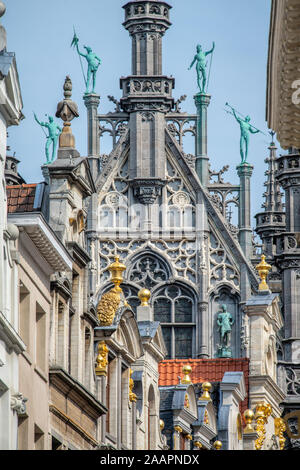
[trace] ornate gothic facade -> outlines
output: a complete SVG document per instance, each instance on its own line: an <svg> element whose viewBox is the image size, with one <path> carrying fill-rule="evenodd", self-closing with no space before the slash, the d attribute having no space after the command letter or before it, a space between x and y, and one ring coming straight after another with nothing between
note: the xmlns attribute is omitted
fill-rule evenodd
<svg viewBox="0 0 300 470"><path fill-rule="evenodd" d="M18 271L19 289L18 293L21 345L20 391L28 402L19 419L18 448L51 449L221 449L225 450L284 449L287 430L290 446L296 438L281 417L283 407L290 412L299 398L298 364L299 360L298 307L298 190L299 152L294 149L277 159L275 143L270 143L264 209L257 216L257 232L262 240L262 246L255 243L251 225L250 195L253 167L246 162L237 166L239 186L224 182L224 175L228 167L215 171L207 153L207 129L211 96L202 92L195 94L195 113L190 115L182 110L184 96L174 99L175 78L162 74L162 40L170 25L171 5L159 0L131 1L124 6L125 26L132 40L132 75L120 79L122 98L108 97L116 108L106 115L99 113L100 96L94 92L84 94L88 125L88 155L84 157L77 152L70 122L79 115L72 98L72 81L67 77L64 86L64 99L59 103L56 116L64 122L56 160L42 167L44 182L27 186L17 172L17 159L7 158L6 170L9 218L23 233L16 247L21 255ZM29 376L41 391L43 413L39 414L32 391L28 385ZM111 153L101 154L101 136L109 134L112 140ZM184 153L186 135L194 138L195 150L193 154ZM270 267L260 256L262 247ZM285 211L280 186L285 190ZM265 283L270 268L269 285Z"/></svg>

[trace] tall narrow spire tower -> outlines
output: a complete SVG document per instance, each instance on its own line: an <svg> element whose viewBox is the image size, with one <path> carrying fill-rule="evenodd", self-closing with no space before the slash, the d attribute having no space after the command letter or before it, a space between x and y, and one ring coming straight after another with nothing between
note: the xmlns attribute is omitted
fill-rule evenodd
<svg viewBox="0 0 300 470"><path fill-rule="evenodd" d="M284 231L285 225L285 219L284 206L282 202L282 194L278 180L276 179L277 161L276 152L277 148L274 142L272 141L269 148L270 154L268 158L264 161L268 164L268 169L265 174L267 176L267 180L264 184L267 190L264 193L265 201L262 206L265 210L259 213L255 216L257 225L256 230L257 234L261 237L263 244L263 249L265 254L270 257L274 256L276 252L276 245L274 241L274 234Z"/></svg>
<svg viewBox="0 0 300 470"><path fill-rule="evenodd" d="M129 173L131 184L134 188L136 197L144 204L154 203L164 183L165 169L165 115L174 105L172 94L175 79L162 75L162 37L171 24L169 18L169 11L171 6L164 2L143 0L129 2L123 7L125 11L125 18L124 27L128 30L132 40L132 75L121 79L121 87L123 91L121 102L122 109L130 115L129 124L131 142L129 164Z"/></svg>

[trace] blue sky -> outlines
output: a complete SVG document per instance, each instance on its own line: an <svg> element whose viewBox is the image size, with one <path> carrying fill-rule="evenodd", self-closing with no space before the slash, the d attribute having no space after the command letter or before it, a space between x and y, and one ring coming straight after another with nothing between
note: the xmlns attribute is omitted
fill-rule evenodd
<svg viewBox="0 0 300 470"><path fill-rule="evenodd" d="M26 182L40 182L42 178L40 167L45 160L44 152L45 136L33 119L33 109L40 119L45 119L45 114L55 115L57 103L64 97L62 88L66 74L70 75L73 82L73 100L78 103L80 115L72 124L73 132L76 138L76 146L82 155L86 155L86 111L82 98L85 90L78 55L70 48L74 24L81 44L90 45L103 61L98 73L96 90L101 96L100 112L104 113L114 109L114 105L108 101L107 94L120 98L119 77L131 74L131 43L128 32L123 28L124 14L122 6L126 2L119 0L25 0L6 0L7 11L2 20L8 35L8 50L16 53L26 118L19 127L10 128L8 142L12 150L21 161L19 169ZM212 99L209 109L208 150L213 170L219 170L226 164L230 165L230 170L225 176L225 180L238 183L235 167L240 163L239 148L239 127L232 117L224 112L225 102L230 102L243 113L251 116L253 125L267 132L265 117L266 95L266 78L270 8L271 0L216 0L170 0L172 28L165 34L163 45L163 72L176 78L174 94L175 100L185 93L189 97L182 105L182 111L195 112L193 96L197 91L195 70L187 71L195 53L195 47L199 42L207 50L211 48L212 40L216 43L209 89ZM252 183L252 214L261 209L265 166L264 160L268 154L269 137L258 134L251 138L249 160L255 167ZM109 153L106 141L100 153Z"/></svg>

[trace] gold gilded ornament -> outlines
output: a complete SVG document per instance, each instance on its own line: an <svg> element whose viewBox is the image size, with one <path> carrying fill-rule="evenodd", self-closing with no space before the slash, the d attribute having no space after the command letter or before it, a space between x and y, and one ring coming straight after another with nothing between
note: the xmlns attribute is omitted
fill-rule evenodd
<svg viewBox="0 0 300 470"><path fill-rule="evenodd" d="M256 266L256 270L257 270L259 275L261 279L261 282L259 286L259 291L262 291L269 290L269 287L266 281L268 275L270 270L272 269L272 266L266 263L266 256L264 255L262 255L260 264Z"/></svg>
<svg viewBox="0 0 300 470"><path fill-rule="evenodd" d="M249 409L244 412L245 423L246 421L246 426L244 429L243 433L246 434L254 433L255 431L252 425L252 423L254 419L254 412L250 409Z"/></svg>
<svg viewBox="0 0 300 470"><path fill-rule="evenodd" d="M100 301L97 307L97 313L99 321L101 326L109 326L113 324L114 318L119 306L120 302L120 292L113 288L107 293L102 296Z"/></svg>
<svg viewBox="0 0 300 470"><path fill-rule="evenodd" d="M219 450L217 451L221 450L222 446L223 446L221 441L215 441L213 445L213 448L214 446L215 450Z"/></svg>
<svg viewBox="0 0 300 470"><path fill-rule="evenodd" d="M114 288L107 293L102 296L98 304L97 309L97 313L99 321L101 326L111 326L114 320L115 316L120 304L122 291L120 285L123 281L123 271L126 270L126 266L119 262L119 256L116 256L114 263L111 264L108 269L111 274L111 280L114 284Z"/></svg>
<svg viewBox="0 0 300 470"><path fill-rule="evenodd" d="M98 355L96 360L97 366L96 364L95 372L97 376L107 376L108 356L108 351L109 351L104 340L103 342L99 342L98 347Z"/></svg>
<svg viewBox="0 0 300 470"><path fill-rule="evenodd" d="M204 419L204 424L209 425L209 417L208 412L209 411L205 410Z"/></svg>
<svg viewBox="0 0 300 470"><path fill-rule="evenodd" d="M265 441L266 433L265 426L268 422L268 418L271 414L272 412L272 408L270 404L261 403L257 405L256 410L255 416L256 424L256 433L257 431L259 437L258 438L255 442L255 446L256 450L261 450L264 442Z"/></svg>
<svg viewBox="0 0 300 470"><path fill-rule="evenodd" d="M195 447L200 450L201 448L202 450L203 446L199 441L195 441L194 444Z"/></svg>
<svg viewBox="0 0 300 470"><path fill-rule="evenodd" d="M165 426L165 424L163 420L161 418L160 420L160 431L162 432L164 430Z"/></svg>
<svg viewBox="0 0 300 470"><path fill-rule="evenodd" d="M181 382L182 384L187 385L191 384L192 382L191 377L190 379L190 375L192 371L192 370L191 366L187 365L185 365L182 370L184 375L184 377Z"/></svg>
<svg viewBox="0 0 300 470"><path fill-rule="evenodd" d="M188 409L190 408L190 406L188 394L186 394L185 397L184 407Z"/></svg>
<svg viewBox="0 0 300 470"><path fill-rule="evenodd" d="M149 306L149 302L151 295L151 294L150 290L146 289L141 289L138 294L138 296L141 302L141 306L143 307L147 307Z"/></svg>
<svg viewBox="0 0 300 470"><path fill-rule="evenodd" d="M203 392L202 396L198 399L201 401L211 401L210 393L209 393L212 387L212 385L208 382L206 382L202 384L202 388Z"/></svg>
<svg viewBox="0 0 300 470"><path fill-rule="evenodd" d="M131 368L130 371L129 388L129 401L131 402L135 402L137 401L137 397L135 393L133 393L134 383L133 378L132 380L132 376L133 372Z"/></svg>
<svg viewBox="0 0 300 470"><path fill-rule="evenodd" d="M286 430L286 425L283 419L281 418L275 418L274 422L275 428L275 435L279 438L279 442L280 450L284 450L285 443L286 439L284 438L283 434Z"/></svg>
<svg viewBox="0 0 300 470"><path fill-rule="evenodd" d="M174 429L176 432L181 433L183 432L183 429L179 426L175 426Z"/></svg>

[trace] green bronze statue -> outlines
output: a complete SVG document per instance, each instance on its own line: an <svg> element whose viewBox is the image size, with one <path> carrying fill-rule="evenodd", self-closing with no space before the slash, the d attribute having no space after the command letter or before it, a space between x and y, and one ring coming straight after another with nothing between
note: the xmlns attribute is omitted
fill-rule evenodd
<svg viewBox="0 0 300 470"><path fill-rule="evenodd" d="M86 50L86 54L80 52L78 44L79 40L74 29L74 35L71 46L75 46L79 57L83 57L86 59L88 66L87 75L86 79L83 71L86 86L86 90L85 94L95 93L96 79L96 75L99 67L101 63L101 59L95 54L89 46L83 46ZM93 83L92 90L90 90L90 86L91 76Z"/></svg>
<svg viewBox="0 0 300 470"><path fill-rule="evenodd" d="M54 118L51 116L49 116L49 122L40 122L37 117L35 113L34 112L34 117L37 123L42 127L46 127L48 131L48 136L45 132L47 139L46 141L45 152L47 160L46 164L51 164L55 159L58 139L62 131L62 129L54 122ZM51 144L52 144L52 158L50 159L49 149Z"/></svg>
<svg viewBox="0 0 300 470"><path fill-rule="evenodd" d="M213 41L213 46L211 50L206 52L203 52L202 47L201 45L197 45L197 53L194 58L188 70L191 70L195 63L196 62L197 77L197 81L199 89L200 89L200 93L205 93L205 89L207 81L206 67L207 67L206 57L214 52L215 47L215 43Z"/></svg>
<svg viewBox="0 0 300 470"><path fill-rule="evenodd" d="M230 344L232 327L234 323L234 320L231 314L227 311L227 307L224 303L221 307L222 310L218 313L217 324L219 328L220 336L220 344L218 350L218 357L228 358L232 357L232 352L230 348Z"/></svg>
<svg viewBox="0 0 300 470"><path fill-rule="evenodd" d="M226 105L232 110L232 114L235 118L238 123L239 123L241 132L240 145L241 164L246 164L247 162L248 153L249 149L249 145L250 133L255 134L260 133L264 133L249 123L251 119L249 116L244 117L240 117L236 114L240 114L233 107L226 103Z"/></svg>

